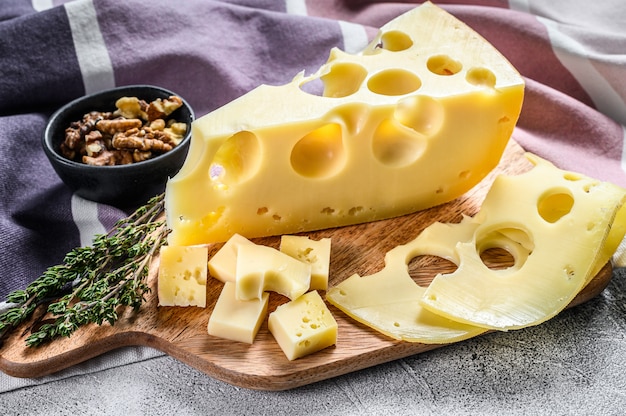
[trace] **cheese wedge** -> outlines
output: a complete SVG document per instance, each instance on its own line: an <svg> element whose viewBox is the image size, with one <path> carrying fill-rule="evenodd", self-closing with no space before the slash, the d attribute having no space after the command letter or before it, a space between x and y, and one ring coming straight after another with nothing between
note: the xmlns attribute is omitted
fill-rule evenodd
<svg viewBox="0 0 626 416"><path fill-rule="evenodd" d="M494 47L463 23L433 4L426 3L384 25L375 39L361 54L353 55L332 48L327 63L309 77L299 73L290 83L280 86L262 85L228 104L196 120L192 126L192 139L188 156L180 172L167 183L165 200L170 244L184 245L225 241L237 233L248 238L291 233L366 222L410 213L452 200L470 189L497 165L518 119L524 95L524 81L515 69ZM323 91L314 91L315 82L323 83Z"/></svg>
<svg viewBox="0 0 626 416"><path fill-rule="evenodd" d="M576 173L561 170L537 156L527 155L535 166L531 171L515 177L499 176L494 182L479 212L472 221L478 224L470 238L460 238L454 249L458 258L458 269L452 273L436 276L424 293L420 300L422 306L439 315L464 323L490 329L505 330L522 328L544 322L563 310L581 290L609 260L625 233L626 190L612 184L595 180ZM516 261L513 267L495 271L487 267L480 257L481 252L494 246L509 251Z"/></svg>

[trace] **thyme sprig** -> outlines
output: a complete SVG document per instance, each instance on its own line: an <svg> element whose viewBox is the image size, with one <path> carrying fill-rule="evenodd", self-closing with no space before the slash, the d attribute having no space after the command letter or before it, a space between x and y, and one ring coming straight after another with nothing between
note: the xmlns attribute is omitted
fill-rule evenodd
<svg viewBox="0 0 626 416"><path fill-rule="evenodd" d="M118 221L112 230L105 234L95 236L92 246L75 248L67 254L61 264L50 267L24 289L11 292L5 299L12 307L0 314L0 339L4 338L19 325L31 317L39 306L47 305L48 316L40 324L31 328L31 333L26 339L26 346L37 346L61 336L68 337L80 327L89 323L102 324L107 321L112 326L118 319L119 306L128 306L136 310L143 304L150 289L146 281L151 260L165 243L168 231L164 220L160 218L164 208L164 195L160 193L127 217Z"/></svg>

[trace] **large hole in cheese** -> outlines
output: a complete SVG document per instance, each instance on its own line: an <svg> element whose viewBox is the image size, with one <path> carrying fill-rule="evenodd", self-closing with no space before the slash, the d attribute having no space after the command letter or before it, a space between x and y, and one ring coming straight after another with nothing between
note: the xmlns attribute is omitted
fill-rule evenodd
<svg viewBox="0 0 626 416"><path fill-rule="evenodd" d="M473 67L468 70L466 77L467 82L475 86L479 87L490 88L494 88L496 84L496 77L494 73L490 70L486 68L482 67Z"/></svg>
<svg viewBox="0 0 626 416"><path fill-rule="evenodd" d="M231 185L242 182L252 177L258 170L262 160L261 147L258 139L256 135L248 131L241 131L227 138L217 151L209 168L209 177L215 183L226 185Z"/></svg>
<svg viewBox="0 0 626 416"><path fill-rule="evenodd" d="M436 255L420 255L415 257L414 257L408 262L407 267L408 273L418 286L426 288L436 275L440 273L445 274L452 273L459 268L453 261Z"/></svg>
<svg viewBox="0 0 626 416"><path fill-rule="evenodd" d="M544 193L540 198L537 205L537 209L540 216L546 221L550 223L554 223L556 222L569 213L570 213L574 204L574 198L568 190L564 189L554 189Z"/></svg>
<svg viewBox="0 0 626 416"><path fill-rule="evenodd" d="M417 91L422 85L420 78L415 74L409 71L402 69L385 69L371 76L367 84L369 90L377 94L391 96L396 96L408 94Z"/></svg>
<svg viewBox="0 0 626 416"><path fill-rule="evenodd" d="M372 142L372 151L377 160L383 164L392 167L399 167L406 166L418 159L423 153L426 147L426 141L423 136L392 119L388 119L382 121L373 133Z"/></svg>
<svg viewBox="0 0 626 416"><path fill-rule="evenodd" d="M396 52L406 50L410 48L414 44L410 36L404 32L397 30L393 30L384 33L381 35L380 40L377 45L377 47L383 49Z"/></svg>
<svg viewBox="0 0 626 416"><path fill-rule="evenodd" d="M449 56L444 54L436 55L429 58L427 62L427 68L433 73L439 75L448 76L456 74L460 72L463 66L460 62L454 59Z"/></svg>
<svg viewBox="0 0 626 416"><path fill-rule="evenodd" d="M511 271L520 269L524 264L532 252L535 245L531 234L524 230L518 227L513 227L508 224L503 224L499 227L495 226L487 231L482 231L476 235L476 249L479 257L486 267L494 271Z"/></svg>
<svg viewBox="0 0 626 416"><path fill-rule="evenodd" d="M396 109L394 111L394 118L404 125L418 132L427 136L431 136L439 132L443 125L445 120L445 111L442 104L434 98L422 95L417 95L405 98L398 102Z"/></svg>
<svg viewBox="0 0 626 416"><path fill-rule="evenodd" d="M292 150L290 160L292 168L299 174L306 177L315 178L323 178L331 176L340 170L344 166L346 157L343 142L341 126L335 123L330 123L318 128L301 138L295 145Z"/></svg>
<svg viewBox="0 0 626 416"><path fill-rule="evenodd" d="M338 98L350 96L359 90L368 73L366 69L362 66L354 63L347 62L332 64L328 73L322 76L321 79L324 85L324 97Z"/></svg>

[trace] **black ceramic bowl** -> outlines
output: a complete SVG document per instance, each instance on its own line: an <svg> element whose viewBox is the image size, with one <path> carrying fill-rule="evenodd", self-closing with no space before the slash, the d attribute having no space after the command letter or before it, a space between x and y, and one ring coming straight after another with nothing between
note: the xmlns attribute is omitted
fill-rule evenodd
<svg viewBox="0 0 626 416"><path fill-rule="evenodd" d="M52 115L45 130L42 141L44 150L54 169L65 184L78 195L86 199L121 207L130 207L143 203L164 190L167 179L177 173L184 161L188 152L191 133L191 123L194 119L194 113L189 104L183 99L183 105L168 117L188 124L187 132L183 140L172 150L147 160L126 165L106 166L91 166L65 158L58 149L65 138L65 130L71 122L81 120L83 115L91 111L113 111L117 100L123 96L137 97L148 102L158 98L167 98L175 93L159 87L146 85L134 85L121 87L96 93L79 98L65 105Z"/></svg>

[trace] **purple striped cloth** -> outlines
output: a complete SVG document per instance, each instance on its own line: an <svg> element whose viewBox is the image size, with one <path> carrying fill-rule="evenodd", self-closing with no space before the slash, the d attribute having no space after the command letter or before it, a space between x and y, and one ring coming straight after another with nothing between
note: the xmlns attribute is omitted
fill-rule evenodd
<svg viewBox="0 0 626 416"><path fill-rule="evenodd" d="M171 89L187 99L199 117L261 84L285 84L299 71L314 72L327 58L329 49L335 46L352 53L361 49L376 32L376 28L419 3L358 0L190 0L175 2L167 0L80 0L71 2L55 0L3 0L0 11L0 297L29 283L47 267L61 261L65 253L76 246L89 244L94 234L103 232L125 213L113 207L90 202L73 195L55 174L41 150L40 141L48 116L63 104L86 93L127 84L152 84ZM477 30L503 53L528 80L523 112L513 137L527 149L553 161L556 165L626 186L623 157L626 116L626 34L623 24L626 12L621 0L607 0L588 6L587 2L568 0L543 1L539 0L463 0L435 2Z"/></svg>

